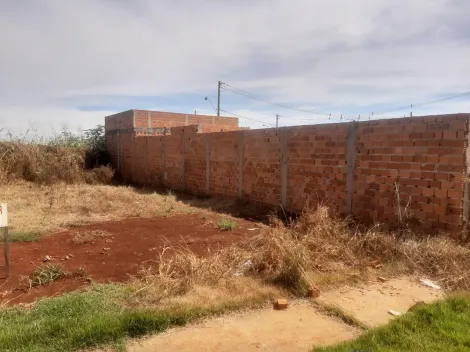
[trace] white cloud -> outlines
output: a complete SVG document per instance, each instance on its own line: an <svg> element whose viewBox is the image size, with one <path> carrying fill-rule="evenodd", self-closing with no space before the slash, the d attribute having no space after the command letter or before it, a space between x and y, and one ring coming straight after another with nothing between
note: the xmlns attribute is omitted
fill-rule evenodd
<svg viewBox="0 0 470 352"><path fill-rule="evenodd" d="M100 105L96 96L174 95L192 93L204 95L213 90L216 82L221 79L243 88L250 89L267 98L331 111L368 109L372 104L399 104L432 98L438 95L470 89L470 28L467 18L470 2L462 0L330 0L266 0L250 1L228 0L223 1L205 0L196 1L150 0L121 1L101 0L5 0L0 13L0 114L8 125L27 126L29 121L62 125L82 121L85 128L107 112L85 112L75 109L80 105ZM248 100L235 111L268 120L276 110L268 106L257 112ZM455 108L469 110L470 106L456 104ZM195 108L208 108L203 103ZM183 104L180 108L191 110Z"/></svg>

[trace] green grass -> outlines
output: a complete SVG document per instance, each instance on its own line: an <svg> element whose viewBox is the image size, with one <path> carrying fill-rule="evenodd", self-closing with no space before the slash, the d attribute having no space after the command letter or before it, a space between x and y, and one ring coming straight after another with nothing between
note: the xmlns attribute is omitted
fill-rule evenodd
<svg viewBox="0 0 470 352"><path fill-rule="evenodd" d="M351 326L359 328L363 330L368 330L370 327L363 323L352 315L344 311L341 307L334 305L329 304L319 301L314 301L313 304L318 310L324 314L335 317L339 319L345 323Z"/></svg>
<svg viewBox="0 0 470 352"><path fill-rule="evenodd" d="M133 292L129 286L114 284L99 285L86 292L76 292L53 298L42 299L29 310L22 308L12 308L0 310L0 351L7 351L14 352L18 351L31 352L75 351L105 345L124 346L126 337L137 337L152 333L161 332L173 326L181 326L198 319L242 308L260 306L262 302L248 302L234 303L211 309L197 308L181 308L169 310L147 310L124 308L123 304Z"/></svg>
<svg viewBox="0 0 470 352"><path fill-rule="evenodd" d="M231 231L236 229L238 225L237 224L234 220L228 219L221 219L217 224L217 228L221 231Z"/></svg>
<svg viewBox="0 0 470 352"><path fill-rule="evenodd" d="M39 240L39 234L32 232L9 232L10 238L10 242L35 242ZM0 236L1 238L0 245L3 245L3 236Z"/></svg>
<svg viewBox="0 0 470 352"><path fill-rule="evenodd" d="M395 352L402 351L413 352L430 351L435 352L440 351L444 352L470 351L470 297L455 297L422 307L395 319L387 325L369 331L356 340L331 347L313 349L314 352L349 352L353 351L376 352Z"/></svg>
<svg viewBox="0 0 470 352"><path fill-rule="evenodd" d="M66 272L64 270L60 265L56 264L45 264L36 268L30 278L30 287L43 285L51 283L56 280L62 277L66 276Z"/></svg>

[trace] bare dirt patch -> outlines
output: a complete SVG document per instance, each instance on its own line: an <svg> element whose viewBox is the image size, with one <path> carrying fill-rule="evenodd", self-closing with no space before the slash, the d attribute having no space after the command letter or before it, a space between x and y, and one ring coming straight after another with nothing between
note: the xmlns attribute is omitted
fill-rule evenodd
<svg viewBox="0 0 470 352"><path fill-rule="evenodd" d="M200 255L231 245L253 235L253 231L246 230L257 225L246 220L236 219L238 226L234 231L221 232L214 225L220 218L216 215L209 216L205 215L190 214L144 219L130 219L91 225L49 236L42 236L37 243L11 243L12 278L6 281L3 277L3 265L0 266L0 302L11 305L23 302L30 302L41 296L52 296L77 289L87 285L91 282L123 282L139 274L139 270L143 267L152 265L158 260L159 254L164 246L183 246ZM60 263L64 270L72 272L80 268L84 271L84 275L76 278L59 279L49 284L36 287L30 290L24 277L30 276L38 266L44 263L45 258L49 263ZM106 236L92 236L82 243L77 243L77 232L91 234L106 233Z"/></svg>
<svg viewBox="0 0 470 352"><path fill-rule="evenodd" d="M358 319L365 324L372 327L385 324L394 317L387 311L391 310L400 313L405 313L412 306L418 302L422 302L429 303L445 296L443 290L436 290L419 284L416 279L412 279L408 277L402 277L389 280L382 282L378 282L371 285L360 285L353 287L349 287L345 286L340 289L324 293L318 300L336 306Z"/></svg>
<svg viewBox="0 0 470 352"><path fill-rule="evenodd" d="M351 339L359 335L360 331L337 320L318 313L310 303L303 303L298 305L294 305L285 311L275 311L271 309L253 311L241 314L230 315L206 321L200 324L184 328L171 330L166 333L147 339L133 342L128 347L128 351L133 352L168 351L194 351L196 346L198 351L231 351L235 352L256 351L308 351L313 345L318 346L330 345L338 342Z"/></svg>

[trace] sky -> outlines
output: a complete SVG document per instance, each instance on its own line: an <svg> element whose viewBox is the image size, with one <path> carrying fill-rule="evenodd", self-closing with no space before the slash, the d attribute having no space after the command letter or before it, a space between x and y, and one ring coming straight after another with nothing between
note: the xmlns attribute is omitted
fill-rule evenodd
<svg viewBox="0 0 470 352"><path fill-rule="evenodd" d="M75 130L91 128L104 122L104 116L131 108L189 113L214 114L206 95L216 105L218 80L224 82L221 98L222 115L240 114L240 125L258 128L274 124L278 113L280 126L343 121L362 119L445 113L470 112L470 94L451 99L441 99L470 91L470 0L133 0L1 0L0 20L0 130L21 133L32 130L42 133L56 133L63 129ZM300 111L265 103L234 92L233 86L268 101L306 111ZM432 104L419 105L419 103L442 100Z"/></svg>

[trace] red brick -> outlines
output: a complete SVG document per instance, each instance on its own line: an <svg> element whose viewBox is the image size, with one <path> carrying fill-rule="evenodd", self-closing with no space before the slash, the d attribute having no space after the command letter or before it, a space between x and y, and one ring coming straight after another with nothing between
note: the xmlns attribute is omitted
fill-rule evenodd
<svg viewBox="0 0 470 352"><path fill-rule="evenodd" d="M446 139L456 139L457 137L457 131L453 130L449 131L443 131L443 137L441 138Z"/></svg>
<svg viewBox="0 0 470 352"><path fill-rule="evenodd" d="M427 163L438 163L439 161L439 155L427 155L426 158Z"/></svg>
<svg viewBox="0 0 470 352"><path fill-rule="evenodd" d="M462 193L458 191L452 190L448 190L447 192L447 196L452 199L460 199L462 197Z"/></svg>
<svg viewBox="0 0 470 352"><path fill-rule="evenodd" d="M465 147L466 141L464 140L441 140L440 145L444 147L462 148Z"/></svg>
<svg viewBox="0 0 470 352"><path fill-rule="evenodd" d="M412 162L413 161L414 162L425 163L427 159L428 158L424 155L415 155L414 154Z"/></svg>
<svg viewBox="0 0 470 352"><path fill-rule="evenodd" d="M428 197L432 197L434 194L434 189L430 188L422 188L422 190L421 190L423 195Z"/></svg>
<svg viewBox="0 0 470 352"><path fill-rule="evenodd" d="M451 130L464 130L466 129L467 123L463 121L452 121L451 120L450 125Z"/></svg>

